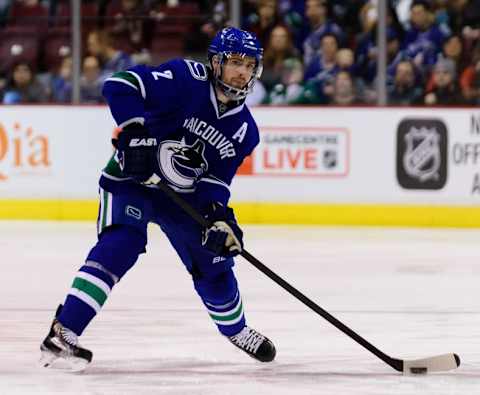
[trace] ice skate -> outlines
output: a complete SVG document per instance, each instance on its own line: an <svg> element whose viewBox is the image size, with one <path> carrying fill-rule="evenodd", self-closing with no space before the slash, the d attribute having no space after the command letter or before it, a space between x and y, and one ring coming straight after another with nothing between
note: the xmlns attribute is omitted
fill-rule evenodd
<svg viewBox="0 0 480 395"><path fill-rule="evenodd" d="M262 362L271 362L275 358L276 352L274 344L267 338L253 329L245 326L239 334L229 337L230 342L245 352L250 356L255 359Z"/></svg>
<svg viewBox="0 0 480 395"><path fill-rule="evenodd" d="M49 333L40 346L41 353L40 364L44 367L49 367L76 372L84 370L92 359L92 352L81 347L78 343L78 339L76 334L64 326L55 318L50 329ZM57 310L57 316L61 307Z"/></svg>

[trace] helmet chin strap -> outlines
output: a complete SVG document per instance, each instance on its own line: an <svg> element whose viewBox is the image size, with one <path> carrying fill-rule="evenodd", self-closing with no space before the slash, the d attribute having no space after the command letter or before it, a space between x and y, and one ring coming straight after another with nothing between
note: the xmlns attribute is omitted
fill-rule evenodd
<svg viewBox="0 0 480 395"><path fill-rule="evenodd" d="M234 100L241 100L245 98L251 91L251 87L253 87L253 83L249 89L248 84L248 83L242 88L236 88L226 83L218 77L215 81L216 85L222 92L227 98Z"/></svg>

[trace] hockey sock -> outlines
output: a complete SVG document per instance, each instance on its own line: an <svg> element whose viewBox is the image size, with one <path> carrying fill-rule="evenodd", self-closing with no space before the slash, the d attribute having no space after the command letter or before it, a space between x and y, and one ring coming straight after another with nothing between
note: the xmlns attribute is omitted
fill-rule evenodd
<svg viewBox="0 0 480 395"><path fill-rule="evenodd" d="M79 336L81 335L88 324L101 309L116 282L114 278L101 269L101 266L95 267L90 266L93 262L87 262L77 273L68 294L61 312L57 318L64 326L71 330Z"/></svg>
<svg viewBox="0 0 480 395"><path fill-rule="evenodd" d="M240 332L246 325L241 295L237 293L236 297L228 303L222 305L209 303L211 302L203 301L211 318L217 326L221 333L226 336L232 336Z"/></svg>
<svg viewBox="0 0 480 395"><path fill-rule="evenodd" d="M217 326L220 332L226 336L231 336L240 332L246 324L243 307L242 299L232 270L231 269L211 279L206 278L195 281L195 288L202 299L212 320Z"/></svg>
<svg viewBox="0 0 480 395"><path fill-rule="evenodd" d="M74 280L58 319L64 326L80 336L86 327L103 306L113 287L134 264L139 254L145 252L146 237L131 226L115 226L107 229L101 234L97 243L90 252L85 263L78 272Z"/></svg>

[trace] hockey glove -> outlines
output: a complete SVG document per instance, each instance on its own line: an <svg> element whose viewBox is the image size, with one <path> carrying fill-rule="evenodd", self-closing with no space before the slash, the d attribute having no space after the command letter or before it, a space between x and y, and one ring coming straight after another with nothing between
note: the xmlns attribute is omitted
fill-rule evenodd
<svg viewBox="0 0 480 395"><path fill-rule="evenodd" d="M119 134L117 139L112 139L112 143L118 151L118 156L120 168L125 176L131 177L140 182L148 180L154 172L154 164L157 147L157 140L149 134L147 129L142 125L138 123L134 123L126 126Z"/></svg>
<svg viewBox="0 0 480 395"><path fill-rule="evenodd" d="M202 244L204 247L218 255L228 258L240 254L243 249L243 233L236 221L233 211L230 207L225 207L219 203L214 203L212 208L209 211L205 217L211 224L210 226L203 231Z"/></svg>

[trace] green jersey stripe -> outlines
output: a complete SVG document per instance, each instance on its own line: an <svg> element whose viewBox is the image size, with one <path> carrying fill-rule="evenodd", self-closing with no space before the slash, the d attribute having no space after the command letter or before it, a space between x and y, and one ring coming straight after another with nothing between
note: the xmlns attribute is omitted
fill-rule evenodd
<svg viewBox="0 0 480 395"><path fill-rule="evenodd" d="M117 72L113 74L110 78L122 79L126 81L135 86L136 89L140 90L140 85L137 78L133 75L131 73L124 71L120 71L122 72Z"/></svg>
<svg viewBox="0 0 480 395"><path fill-rule="evenodd" d="M141 94L144 99L146 98L146 90L142 80L140 76L136 73L132 71L127 71L125 72L130 74L135 78L136 78L138 86L139 86Z"/></svg>
<svg viewBox="0 0 480 395"><path fill-rule="evenodd" d="M100 288L94 284L84 279L76 277L74 280L72 287L84 292L94 299L101 307L107 299L107 294Z"/></svg>
<svg viewBox="0 0 480 395"><path fill-rule="evenodd" d="M102 204L103 212L100 229L102 230L105 228L106 224L107 217L108 203L108 192L107 192L102 189L101 188L102 196Z"/></svg>
<svg viewBox="0 0 480 395"><path fill-rule="evenodd" d="M115 155L112 155L112 156L104 169L105 173L106 173L112 176L120 178L126 178L121 171L119 163L115 160Z"/></svg>

